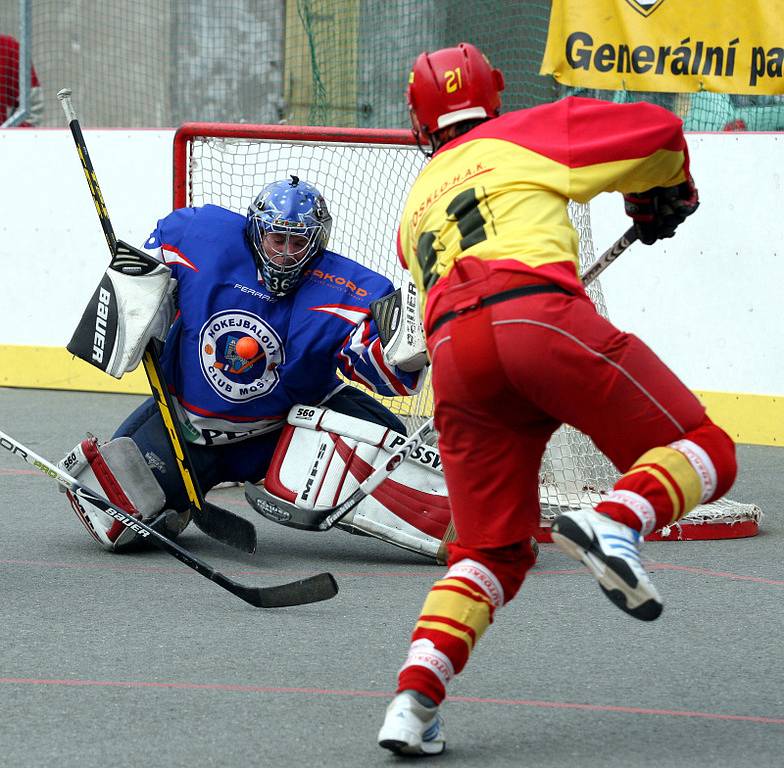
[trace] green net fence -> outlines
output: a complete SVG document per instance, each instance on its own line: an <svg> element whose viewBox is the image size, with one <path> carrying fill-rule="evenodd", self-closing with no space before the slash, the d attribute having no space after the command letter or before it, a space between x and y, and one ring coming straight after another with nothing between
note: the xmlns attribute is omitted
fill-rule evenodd
<svg viewBox="0 0 784 768"><path fill-rule="evenodd" d="M408 71L416 54L466 40L477 44L506 75L505 110L556 100L566 94L551 78L538 75L545 43L551 3L542 0L186 0L29 0L31 22L27 41L45 96L42 126L63 125L55 94L61 87L72 87L84 124L93 127L172 127L187 121L278 123L372 127L407 127L403 95ZM752 97L710 93L676 94L601 91L588 93L608 100L653 100L682 116L688 130L784 130L784 104L779 97ZM0 33L20 37L23 1L0 0ZM0 62L0 105L15 100L15 69Z"/></svg>

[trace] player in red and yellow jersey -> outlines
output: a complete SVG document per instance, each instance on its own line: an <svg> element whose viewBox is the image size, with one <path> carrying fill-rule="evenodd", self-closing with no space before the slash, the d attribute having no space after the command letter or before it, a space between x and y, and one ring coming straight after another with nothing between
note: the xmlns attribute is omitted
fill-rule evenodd
<svg viewBox="0 0 784 768"><path fill-rule="evenodd" d="M433 156L410 190L398 234L399 258L411 272L422 297L424 323L433 370L436 426L457 538L449 547L448 573L432 587L414 629L409 654L398 676L398 688L378 737L380 745L401 754L439 754L445 745L439 709L448 682L460 671L497 610L515 596L534 560L529 540L539 526L538 471L548 439L561 424L568 423L590 436L623 474L607 497L593 510L570 511L559 516L552 525L553 540L565 552L588 567L611 602L638 619L651 621L660 615L663 602L641 563L639 549L645 535L684 516L697 504L713 501L728 491L736 474L734 442L708 418L701 403L640 339L620 331L595 311L578 273L578 237L566 211L569 201L587 202L602 191L621 191L640 240L647 245L669 236L699 206L681 121L667 110L645 103L619 105L576 97L499 116L504 78L473 45L463 44L418 56L409 79L408 98L414 134Z"/></svg>

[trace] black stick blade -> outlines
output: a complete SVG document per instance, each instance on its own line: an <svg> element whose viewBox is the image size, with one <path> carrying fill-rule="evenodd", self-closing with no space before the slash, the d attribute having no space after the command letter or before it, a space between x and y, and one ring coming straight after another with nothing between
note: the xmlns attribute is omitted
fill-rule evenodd
<svg viewBox="0 0 784 768"><path fill-rule="evenodd" d="M235 549L251 554L256 553L257 543L256 527L249 521L229 511L205 501L205 509L200 511L194 507L192 511L192 518L197 527L210 537Z"/></svg>
<svg viewBox="0 0 784 768"><path fill-rule="evenodd" d="M338 593L338 584L331 573L322 573L315 576L289 583L273 587L260 588L242 587L243 593L238 595L254 606L264 608L274 608L298 605L322 601L330 599Z"/></svg>

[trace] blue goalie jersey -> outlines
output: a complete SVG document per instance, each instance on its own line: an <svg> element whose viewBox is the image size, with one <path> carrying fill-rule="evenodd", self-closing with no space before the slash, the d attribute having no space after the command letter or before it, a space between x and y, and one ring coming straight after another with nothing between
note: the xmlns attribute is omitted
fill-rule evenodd
<svg viewBox="0 0 784 768"><path fill-rule="evenodd" d="M309 264L297 289L280 299L265 289L245 237L245 216L209 204L200 208L178 209L160 221L144 246L148 252L169 266L178 283L178 313L166 339L162 360L164 375L179 405L187 439L200 444L214 444L251 437L278 428L294 403L320 404L342 385L338 370L350 381L359 382L375 393L390 396L413 395L420 389L424 372L407 373L385 364L376 326L370 312L370 302L394 291L390 280L347 258L327 250Z"/></svg>

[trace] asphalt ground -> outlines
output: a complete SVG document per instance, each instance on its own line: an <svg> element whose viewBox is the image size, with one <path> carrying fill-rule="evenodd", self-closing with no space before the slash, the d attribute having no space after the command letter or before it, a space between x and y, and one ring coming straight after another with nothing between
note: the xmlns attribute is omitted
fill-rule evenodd
<svg viewBox="0 0 784 768"><path fill-rule="evenodd" d="M240 489L217 490L210 498L257 523L260 547L254 556L243 555L214 542L191 525L179 542L236 581L255 586L274 585L327 570L340 582L338 597L320 604L271 610L253 608L159 550L114 556L95 547L51 479L3 450L0 457L0 766L102 766L390 766L404 763L374 743L415 620L429 586L444 570L417 557L374 540L341 532L309 533L284 528L259 517L246 505ZM766 512L758 536L743 540L647 543L644 551L666 607L661 618L651 624L635 621L611 605L588 574L551 545L542 545L539 560L515 601L500 610L444 704L448 749L436 762L453 766L760 768L784 766L784 697L782 679L784 511L780 502L784 475L784 449L740 445L740 475L730 497L756 503ZM140 397L0 388L0 429L54 463L88 431L107 438Z"/></svg>

